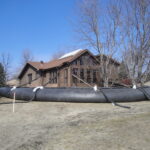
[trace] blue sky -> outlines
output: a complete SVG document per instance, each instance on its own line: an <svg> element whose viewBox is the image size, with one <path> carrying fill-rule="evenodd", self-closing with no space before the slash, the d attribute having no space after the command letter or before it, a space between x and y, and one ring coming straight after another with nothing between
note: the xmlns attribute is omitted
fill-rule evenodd
<svg viewBox="0 0 150 150"><path fill-rule="evenodd" d="M0 53L4 52L6 53L10 53L12 57L12 61L15 66L19 63L21 58L21 54L24 49L30 49L37 60L48 60L53 53L60 49L67 47L76 45L73 34L73 29L71 23L71 21L74 17L75 0L0 0Z"/></svg>

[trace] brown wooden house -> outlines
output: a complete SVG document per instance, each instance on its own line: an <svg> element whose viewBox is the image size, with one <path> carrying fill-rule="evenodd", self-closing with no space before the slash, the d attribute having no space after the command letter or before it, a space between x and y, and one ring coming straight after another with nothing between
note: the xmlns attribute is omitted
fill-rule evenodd
<svg viewBox="0 0 150 150"><path fill-rule="evenodd" d="M20 83L21 86L32 87L40 86L51 87L72 87L76 86L79 87L83 87L87 86L83 81L87 82L88 83L93 86L93 85L98 84L96 85L101 86L100 84L100 80L99 65L100 65L98 60L90 51L86 50L77 50L75 51L67 54L63 56L58 59L48 62L45 63L41 61L42 62L28 62L24 67L19 76L18 76ZM81 79L83 80L79 80L79 78Z"/></svg>

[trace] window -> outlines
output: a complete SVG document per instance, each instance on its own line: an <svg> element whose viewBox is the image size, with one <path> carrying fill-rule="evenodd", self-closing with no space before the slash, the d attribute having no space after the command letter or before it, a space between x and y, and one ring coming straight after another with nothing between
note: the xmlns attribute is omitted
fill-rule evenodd
<svg viewBox="0 0 150 150"><path fill-rule="evenodd" d="M80 77L83 81L84 79L84 69L81 69L80 72ZM84 83L81 81L80 79L80 83Z"/></svg>
<svg viewBox="0 0 150 150"><path fill-rule="evenodd" d="M91 57L88 59L90 60L89 63L91 65L96 65L93 58Z"/></svg>
<svg viewBox="0 0 150 150"><path fill-rule="evenodd" d="M71 64L76 65L77 65L77 60L74 60L76 61L72 61L74 62Z"/></svg>
<svg viewBox="0 0 150 150"><path fill-rule="evenodd" d="M73 68L72 73L72 74L77 76L78 74L78 69L77 68ZM73 76L73 83L77 83L77 78Z"/></svg>
<svg viewBox="0 0 150 150"><path fill-rule="evenodd" d="M43 76L45 79L46 75L46 72L43 72Z"/></svg>
<svg viewBox="0 0 150 150"><path fill-rule="evenodd" d="M52 83L52 78L53 80L52 73L51 71L49 75L50 77L49 78L49 82Z"/></svg>
<svg viewBox="0 0 150 150"><path fill-rule="evenodd" d="M73 73L74 75L78 75L78 68L73 68Z"/></svg>
<svg viewBox="0 0 150 150"><path fill-rule="evenodd" d="M54 72L53 73L54 83L57 83L57 71L56 71Z"/></svg>
<svg viewBox="0 0 150 150"><path fill-rule="evenodd" d="M96 71L97 70L93 70L93 83L96 83L97 82Z"/></svg>
<svg viewBox="0 0 150 150"><path fill-rule="evenodd" d="M32 74L28 74L28 83L31 84L32 80Z"/></svg>
<svg viewBox="0 0 150 150"><path fill-rule="evenodd" d="M87 73L87 82L90 83L91 83L91 72L88 68Z"/></svg>
<svg viewBox="0 0 150 150"><path fill-rule="evenodd" d="M57 83L57 71L51 71L50 74L49 82L53 84L53 83Z"/></svg>
<svg viewBox="0 0 150 150"><path fill-rule="evenodd" d="M68 69L65 69L64 72L64 82L67 83L68 83Z"/></svg>
<svg viewBox="0 0 150 150"><path fill-rule="evenodd" d="M90 60L88 55L85 55L85 59L84 57L85 61L85 64L88 65L89 65L89 60Z"/></svg>
<svg viewBox="0 0 150 150"><path fill-rule="evenodd" d="M81 56L79 60L80 61L80 65L83 65L83 56Z"/></svg>

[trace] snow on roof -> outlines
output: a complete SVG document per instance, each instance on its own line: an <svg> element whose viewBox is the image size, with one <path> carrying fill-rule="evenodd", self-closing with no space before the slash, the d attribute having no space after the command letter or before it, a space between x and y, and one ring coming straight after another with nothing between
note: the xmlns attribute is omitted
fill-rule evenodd
<svg viewBox="0 0 150 150"><path fill-rule="evenodd" d="M80 51L83 49L77 49L77 50L70 52L64 55L59 58L60 59L64 58L75 55Z"/></svg>

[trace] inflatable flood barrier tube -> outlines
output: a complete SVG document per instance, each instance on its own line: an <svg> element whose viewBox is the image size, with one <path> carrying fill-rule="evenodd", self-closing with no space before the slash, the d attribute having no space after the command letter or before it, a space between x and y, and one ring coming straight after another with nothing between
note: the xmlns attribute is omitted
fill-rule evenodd
<svg viewBox="0 0 150 150"><path fill-rule="evenodd" d="M51 101L58 102L74 102L99 103L112 102L110 101L119 102L132 102L146 100L150 99L150 87L142 87L140 88L135 89L129 88L98 88L98 91L95 91L91 88L48 88L40 89L35 92L33 92L33 89L35 88L16 88L15 92L16 94L16 99L19 100L24 100L28 101L32 100L37 101L48 101L53 102ZM3 87L1 88L0 89L0 96L2 97L13 98L13 95L14 91L11 91L11 87Z"/></svg>

